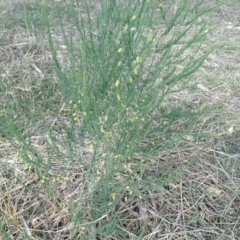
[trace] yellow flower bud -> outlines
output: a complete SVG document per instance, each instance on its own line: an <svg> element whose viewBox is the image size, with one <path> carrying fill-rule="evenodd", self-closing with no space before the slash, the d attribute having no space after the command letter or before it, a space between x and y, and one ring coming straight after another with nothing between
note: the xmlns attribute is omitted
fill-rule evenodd
<svg viewBox="0 0 240 240"><path fill-rule="evenodd" d="M116 88L117 87L120 85L120 81L118 79L115 84Z"/></svg>
<svg viewBox="0 0 240 240"><path fill-rule="evenodd" d="M138 55L136 58L136 63L140 63L141 61L140 57Z"/></svg>
<svg viewBox="0 0 240 240"><path fill-rule="evenodd" d="M135 15L134 16L133 15L131 19L132 21L136 20L137 16Z"/></svg>
<svg viewBox="0 0 240 240"><path fill-rule="evenodd" d="M120 102L121 98L119 94L118 95L117 93L117 98Z"/></svg>
<svg viewBox="0 0 240 240"><path fill-rule="evenodd" d="M118 54L119 53L123 52L123 48L119 48L118 50Z"/></svg>

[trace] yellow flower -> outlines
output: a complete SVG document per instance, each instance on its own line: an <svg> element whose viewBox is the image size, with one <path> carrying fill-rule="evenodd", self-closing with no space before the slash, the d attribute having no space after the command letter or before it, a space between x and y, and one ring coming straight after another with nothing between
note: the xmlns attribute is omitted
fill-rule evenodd
<svg viewBox="0 0 240 240"><path fill-rule="evenodd" d="M73 120L76 121L78 120L77 115L77 113L73 113L72 116L73 116Z"/></svg>
<svg viewBox="0 0 240 240"><path fill-rule="evenodd" d="M114 191L111 195L111 196L114 201L116 197L116 193Z"/></svg>
<svg viewBox="0 0 240 240"><path fill-rule="evenodd" d="M132 21L136 20L137 16L135 15L134 16L133 15L131 19Z"/></svg>
<svg viewBox="0 0 240 240"><path fill-rule="evenodd" d="M140 63L141 61L140 57L138 55L136 58L136 63Z"/></svg>
<svg viewBox="0 0 240 240"><path fill-rule="evenodd" d="M133 78L131 76L129 79L130 84L131 83L133 82Z"/></svg>
<svg viewBox="0 0 240 240"><path fill-rule="evenodd" d="M118 79L115 84L116 88L117 87L120 85L120 81Z"/></svg>
<svg viewBox="0 0 240 240"><path fill-rule="evenodd" d="M134 74L138 75L136 74L138 74L138 70L136 68L133 70Z"/></svg>
<svg viewBox="0 0 240 240"><path fill-rule="evenodd" d="M119 94L118 95L117 93L117 98L120 102L121 98Z"/></svg>
<svg viewBox="0 0 240 240"><path fill-rule="evenodd" d="M61 175L59 173L56 178L57 181L61 181Z"/></svg>
<svg viewBox="0 0 240 240"><path fill-rule="evenodd" d="M122 65L122 61L119 61L118 63L118 67L120 67Z"/></svg>
<svg viewBox="0 0 240 240"><path fill-rule="evenodd" d="M119 53L123 52L123 48L119 48L118 50L118 54Z"/></svg>
<svg viewBox="0 0 240 240"><path fill-rule="evenodd" d="M46 179L46 176L43 176L40 182L42 183L40 184L44 184Z"/></svg>

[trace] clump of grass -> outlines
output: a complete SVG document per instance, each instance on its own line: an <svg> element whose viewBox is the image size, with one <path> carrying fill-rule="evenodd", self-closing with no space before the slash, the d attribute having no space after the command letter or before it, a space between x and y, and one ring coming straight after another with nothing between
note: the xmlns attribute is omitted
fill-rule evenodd
<svg viewBox="0 0 240 240"><path fill-rule="evenodd" d="M49 122L47 109L41 108L42 123L41 130L44 134L44 151L36 150L31 140L33 124L37 122L35 112L26 107L30 117L28 121L31 126L23 138L22 133L24 119L12 118L13 112L7 112L3 118L6 129L5 135L9 136L10 140L17 147L22 162L27 164L27 169L34 172L38 177L41 185L65 181L71 186L75 170L81 172L82 180L79 188L77 201L70 199L68 203L69 215L75 226L70 231L71 239L107 238L114 237L126 239L130 236L122 229L127 229L128 220L120 219L125 212L123 205L128 206L135 205L139 201L147 201L149 193L154 194L162 186L179 177L184 169L177 169L177 164L169 157L164 160L164 156L173 154L199 118L208 113L210 109L184 109L174 98L174 94L188 88L194 74L214 48L204 45L207 36L211 30L207 28L207 22L198 22L199 18L211 10L211 7L201 8L201 0L191 4L187 1L164 3L144 0L140 2L110 1L101 0L98 4L94 1L82 1L78 8L72 0L65 8L54 2L54 10L46 4L41 9L49 43L58 79L57 87L61 100L49 106L56 107L59 114L52 114L54 121ZM60 17L54 19L59 21L60 29L54 30L51 25L51 11L57 11ZM149 231L138 226L133 231L136 236L145 236ZM71 22L71 26L65 26L65 19ZM188 160L189 165L195 160L195 156ZM15 112L21 107L15 104ZM57 171L53 165L54 160L57 165ZM56 41L56 37L62 41Z"/></svg>

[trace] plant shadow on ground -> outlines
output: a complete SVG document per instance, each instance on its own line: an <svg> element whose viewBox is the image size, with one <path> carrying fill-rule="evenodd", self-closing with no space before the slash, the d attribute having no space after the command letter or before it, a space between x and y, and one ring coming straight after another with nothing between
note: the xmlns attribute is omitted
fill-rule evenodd
<svg viewBox="0 0 240 240"><path fill-rule="evenodd" d="M154 127L161 127L165 134L162 138L154 130L144 137L137 146L144 150L132 155L121 152L105 157L107 140L99 141L81 127L84 122L80 115L78 121L74 121L78 100L76 88L61 88L59 77L54 71L53 58L46 39L36 32L36 28L43 32L48 30L39 20L44 13L44 5L32 2L28 5L16 4L14 8L9 10L17 18L10 24L6 18L3 27L1 47L1 79L0 90L4 93L0 98L0 110L2 114L0 120L1 137L0 141L1 171L1 234L4 239L55 239L67 237L69 239L235 239L240 238L239 227L239 131L239 91L238 74L239 64L237 51L240 33L237 13L233 19L227 12L234 13L236 7L229 3L215 10L211 24L222 20L222 25L212 33L209 42L217 42L223 48L210 54L200 69L194 74L193 79L182 91L173 92L155 113L168 116L170 107L176 106L168 120L174 123L170 126L155 119ZM70 56L66 49L74 46L63 38L62 31L73 24L71 8L74 2L57 4L49 0L50 23L55 27L53 35L59 63L64 70L68 79L74 79ZM221 110L212 111L193 122L177 116L180 112L185 117L184 110L204 109L205 106L213 106L222 104ZM165 148L164 146L179 129L181 142L177 141ZM100 119L91 119L94 124L89 126L92 132L96 131L93 127ZM155 146L163 148L157 156L154 151ZM56 17L60 10L62 15L61 22ZM111 165L112 158L120 164ZM151 156L147 150L153 148ZM112 171L116 174L105 174ZM102 106L107 106L103 100ZM98 113L98 109L91 109Z"/></svg>

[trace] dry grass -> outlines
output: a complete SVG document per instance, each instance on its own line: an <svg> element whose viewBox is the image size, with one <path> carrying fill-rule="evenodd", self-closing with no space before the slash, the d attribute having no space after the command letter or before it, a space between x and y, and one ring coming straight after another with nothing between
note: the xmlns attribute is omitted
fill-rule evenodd
<svg viewBox="0 0 240 240"><path fill-rule="evenodd" d="M0 136L0 227L2 235L0 239L71 239L103 239L97 230L104 223L113 218L124 233L118 239L154 239L214 239L223 240L240 238L240 147L240 129L239 122L240 94L239 74L240 64L239 52L240 32L240 20L238 12L240 5L237 1L222 6L220 10L214 13L213 23L220 23L218 28L212 35L210 41L217 42L220 47L217 52L210 55L207 61L195 75L191 86L187 89L174 95L174 100L187 107L197 108L203 106L222 104L221 113L217 111L202 119L195 125L192 131L192 135L186 136L184 144L170 154L162 155L149 167L149 176L157 170L164 172L164 163L175 169L183 169L183 174L170 182L168 172L162 180L163 184L158 186L154 184L154 190L149 190L144 199L136 199L129 197L126 202L124 193L120 196L120 200L117 206L110 206L109 211L95 220L91 214L91 207L89 199L90 183L85 181L86 177L86 170L73 159L60 164L57 156L52 156L51 163L54 167L50 175L43 179L38 175L37 167L30 167L21 163L21 158L18 154L16 148L7 141L7 136ZM44 113L52 128L56 128L56 134L59 138L59 148L63 156L67 150L61 140L61 136L57 121L66 121L65 114L68 110L58 93L56 86L57 82L53 67L51 56L46 40L40 41L31 35L23 25L24 19L20 11L21 5L14 0L10 5L1 3L4 12L1 17L0 36L0 65L2 84L0 91L6 91L7 100L14 99L22 99L34 109L33 96L39 94L39 99L37 105ZM35 127L28 131L27 118L24 114L24 105L22 109L26 124L23 128L23 134L30 135L35 150L47 160L49 139L42 132L45 122L40 118ZM91 158L92 150L86 146L73 148L73 156L83 155L86 161ZM86 224L75 225L73 214L80 200L85 213L80 217ZM209 141L191 138L197 131L215 135ZM6 111L6 99L1 95L0 100L0 111ZM62 59L65 59L64 50L59 47ZM197 161L191 162L197 152ZM64 170L58 167L68 163ZM179 129L185 124L179 122ZM101 173L101 161L99 161L99 170ZM117 239L110 236L104 239ZM57 37L61 46L61 37ZM57 109L55 103L60 103ZM5 128L0 121L0 127ZM199 89L197 93L192 89ZM40 94L45 91L45 95Z"/></svg>

